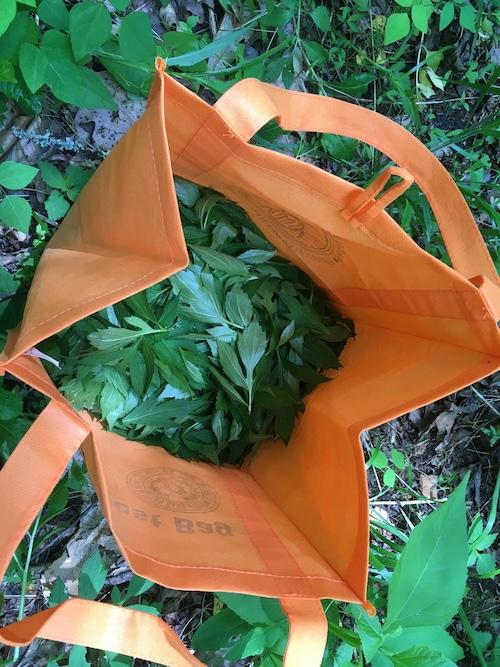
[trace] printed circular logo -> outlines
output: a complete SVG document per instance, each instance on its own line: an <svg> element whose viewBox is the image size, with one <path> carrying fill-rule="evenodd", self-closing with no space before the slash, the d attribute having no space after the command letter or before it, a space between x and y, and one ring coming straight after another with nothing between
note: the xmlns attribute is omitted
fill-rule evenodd
<svg viewBox="0 0 500 667"><path fill-rule="evenodd" d="M234 191L242 202L250 216L254 215L262 225L271 228L291 250L300 255L306 255L325 263L337 263L343 260L345 252L342 240L334 234L327 232L322 228L309 223L283 210L268 206L262 203L256 204L254 199L245 192L239 189Z"/></svg>
<svg viewBox="0 0 500 667"><path fill-rule="evenodd" d="M153 468L135 471L129 474L127 478L127 484L141 500L166 510L178 512L189 512L198 513L214 511L218 506L219 498L215 490L203 481L192 475L166 467L164 468Z"/></svg>

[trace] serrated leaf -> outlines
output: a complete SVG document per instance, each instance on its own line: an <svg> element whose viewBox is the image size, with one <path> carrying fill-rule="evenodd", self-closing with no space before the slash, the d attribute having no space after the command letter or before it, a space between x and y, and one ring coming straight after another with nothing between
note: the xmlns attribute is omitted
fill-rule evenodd
<svg viewBox="0 0 500 667"><path fill-rule="evenodd" d="M58 577L52 587L49 598L49 606L54 606L60 604L66 600L69 599L69 595L67 591L64 583L60 577Z"/></svg>
<svg viewBox="0 0 500 667"><path fill-rule="evenodd" d="M69 16L69 29L72 48L76 60L81 60L92 54L107 41L111 34L112 24L110 15L103 4L99 3L97 4L91 0L86 0L80 2L72 7Z"/></svg>
<svg viewBox="0 0 500 667"><path fill-rule="evenodd" d="M121 22L119 34L119 44L122 57L127 61L131 63L151 63L156 54L156 49L152 31L151 20L147 13L140 11L136 11L123 18Z"/></svg>
<svg viewBox="0 0 500 667"><path fill-rule="evenodd" d="M205 284L202 280L200 276L195 274L192 270L188 269L171 276L170 281L175 291L180 294L181 300L186 304L185 313L190 317L196 320L207 323L220 324L226 323L222 308L221 302L216 292L214 282L212 276L205 276Z"/></svg>
<svg viewBox="0 0 500 667"><path fill-rule="evenodd" d="M19 52L19 65L25 81L29 89L32 93L36 93L45 83L48 69L48 60L45 54L41 49L30 43L23 43Z"/></svg>
<svg viewBox="0 0 500 667"><path fill-rule="evenodd" d="M267 339L264 332L258 323L253 320L242 333L238 334L237 342L238 352L246 372L246 387L249 395L248 406L250 411L253 396L254 380L254 372L257 365L264 355L267 347Z"/></svg>
<svg viewBox="0 0 500 667"><path fill-rule="evenodd" d="M253 310L252 303L247 294L243 291L239 285L236 285L227 293L225 306L226 314L230 321L236 325L242 327L247 326L251 320L253 315Z"/></svg>
<svg viewBox="0 0 500 667"><path fill-rule="evenodd" d="M56 166L46 161L39 161L38 164L42 178L47 185L52 188L60 189L61 190L65 188L65 180L63 175Z"/></svg>
<svg viewBox="0 0 500 667"><path fill-rule="evenodd" d="M188 399L169 399L159 404L157 399L152 397L141 403L122 419L122 424L139 424L147 426L151 426L164 427L166 423L172 420L181 420L191 415L193 415L206 406L206 400L202 398Z"/></svg>
<svg viewBox="0 0 500 667"><path fill-rule="evenodd" d="M58 221L64 217L70 208L70 204L60 191L54 189L44 203L48 218L53 221Z"/></svg>
<svg viewBox="0 0 500 667"><path fill-rule="evenodd" d="M79 580L78 593L79 597L91 600L95 600L98 595L104 586L107 574L107 570L103 563L99 550L96 550L85 562L82 567L82 572Z"/></svg>
<svg viewBox="0 0 500 667"><path fill-rule="evenodd" d="M449 633L439 626L422 626L420 627L406 627L399 633L394 632L394 636L385 637L383 644L384 649L391 653L400 653L417 646L425 646L425 647L442 654L452 661L456 661L460 660L464 657L464 653L462 649L456 642Z"/></svg>
<svg viewBox="0 0 500 667"><path fill-rule="evenodd" d="M145 331L122 328L116 328L105 328L89 334L88 339L92 346L100 350L115 349L135 341L146 335L154 333L159 333L163 330L157 330Z"/></svg>
<svg viewBox="0 0 500 667"><path fill-rule="evenodd" d="M394 667L457 667L455 663L450 660L440 652L434 651L426 647L413 647L405 651L391 656L390 659Z"/></svg>
<svg viewBox="0 0 500 667"><path fill-rule="evenodd" d="M229 379L231 381L237 386L242 388L246 387L247 383L235 350L232 345L223 341L219 340L217 344L219 355L219 359L222 369Z"/></svg>
<svg viewBox="0 0 500 667"><path fill-rule="evenodd" d="M251 265L258 265L267 262L273 258L276 254L275 250L251 249L238 255L239 260Z"/></svg>
<svg viewBox="0 0 500 667"><path fill-rule="evenodd" d="M387 619L384 628L386 633L398 626L413 627L428 625L446 626L456 612L464 593L467 570L468 549L465 510L465 491L468 479L468 475L451 495L447 501L415 527L402 553L389 583Z"/></svg>
<svg viewBox="0 0 500 667"><path fill-rule="evenodd" d="M389 45L407 36L410 31L410 19L407 13L395 12L388 17L385 27L384 38L384 44Z"/></svg>
<svg viewBox="0 0 500 667"><path fill-rule="evenodd" d="M244 277L249 276L249 271L243 262L229 255L216 250L195 245L191 245L190 248L194 252L209 266L214 270L218 270L227 275L243 276Z"/></svg>
<svg viewBox="0 0 500 667"><path fill-rule="evenodd" d="M32 214L32 209L29 203L24 198L13 195L7 195L0 203L0 222L5 225L17 229L26 234L28 233Z"/></svg>
<svg viewBox="0 0 500 667"><path fill-rule="evenodd" d="M8 160L0 163L0 186L9 189L21 189L26 187L31 182L38 172L38 169L28 165Z"/></svg>

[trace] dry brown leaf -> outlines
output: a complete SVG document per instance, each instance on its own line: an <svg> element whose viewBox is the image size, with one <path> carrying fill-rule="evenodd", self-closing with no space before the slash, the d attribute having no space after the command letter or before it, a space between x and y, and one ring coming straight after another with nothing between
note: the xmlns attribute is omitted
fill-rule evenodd
<svg viewBox="0 0 500 667"><path fill-rule="evenodd" d="M438 488L437 490L438 479L437 475L432 475L420 474L420 486L422 494L426 497L430 499L438 499Z"/></svg>

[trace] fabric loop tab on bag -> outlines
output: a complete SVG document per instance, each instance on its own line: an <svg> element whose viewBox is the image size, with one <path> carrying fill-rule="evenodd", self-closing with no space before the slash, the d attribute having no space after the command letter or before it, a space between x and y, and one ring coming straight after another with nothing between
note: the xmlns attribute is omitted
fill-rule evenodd
<svg viewBox="0 0 500 667"><path fill-rule="evenodd" d="M413 176L406 170L398 167L391 166L387 168L378 175L370 185L361 192L357 193L352 202L342 211L342 214L349 222L356 218L364 223L368 223L375 218L396 199L400 196L413 184L414 180ZM401 180L383 191L389 179L394 176L399 177Z"/></svg>
<svg viewBox="0 0 500 667"><path fill-rule="evenodd" d="M290 626L288 642L284 658L284 667L319 667L322 661L327 639L328 626L326 617L320 600L297 598L280 598L280 604L288 618Z"/></svg>

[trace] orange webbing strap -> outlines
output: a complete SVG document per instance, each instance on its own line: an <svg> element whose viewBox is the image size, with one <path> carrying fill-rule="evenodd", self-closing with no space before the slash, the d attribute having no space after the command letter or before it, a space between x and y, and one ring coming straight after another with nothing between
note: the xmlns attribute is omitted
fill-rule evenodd
<svg viewBox="0 0 500 667"><path fill-rule="evenodd" d="M280 603L289 620L290 625L289 638L284 660L284 667L319 667L322 661L326 645L328 626L326 617L320 600L297 598L281 598Z"/></svg>
<svg viewBox="0 0 500 667"><path fill-rule="evenodd" d="M333 133L363 141L381 151L397 164L408 171L429 201L455 269L467 279L483 274L500 288L499 278L478 228L462 195L445 168L421 142L397 123L376 112L336 99L284 89L252 79L244 79L236 84L223 95L215 105L218 112L234 132L247 141L264 125L274 117L284 130Z"/></svg>
<svg viewBox="0 0 500 667"><path fill-rule="evenodd" d="M202 663L188 651L176 634L164 621L150 614L113 605L74 598L54 607L35 614L0 630L0 641L12 646L28 645L35 637L110 651L173 667L204 667Z"/></svg>

